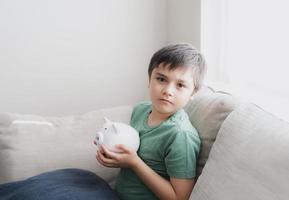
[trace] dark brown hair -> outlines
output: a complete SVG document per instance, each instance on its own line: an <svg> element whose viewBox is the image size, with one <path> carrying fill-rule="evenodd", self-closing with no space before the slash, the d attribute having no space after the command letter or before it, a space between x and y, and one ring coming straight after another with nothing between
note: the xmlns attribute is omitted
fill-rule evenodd
<svg viewBox="0 0 289 200"><path fill-rule="evenodd" d="M151 76L152 72L155 68L159 67L160 64L164 64L164 65L169 67L170 70L174 70L178 67L192 67L193 71L193 76L194 82L195 92L199 90L201 88L206 70L206 64L204 59L200 52L195 48L191 45L186 43L180 43L176 44L171 44L166 46L155 52L150 61L150 62L148 70L149 79Z"/></svg>

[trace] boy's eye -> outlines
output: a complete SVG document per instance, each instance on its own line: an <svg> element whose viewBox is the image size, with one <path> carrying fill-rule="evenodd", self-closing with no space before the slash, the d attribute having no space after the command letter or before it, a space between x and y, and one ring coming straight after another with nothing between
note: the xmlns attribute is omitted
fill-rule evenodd
<svg viewBox="0 0 289 200"><path fill-rule="evenodd" d="M166 80L162 77L157 77L156 79L160 82L164 82Z"/></svg>
<svg viewBox="0 0 289 200"><path fill-rule="evenodd" d="M180 88L185 88L186 86L186 85L179 83L176 85Z"/></svg>

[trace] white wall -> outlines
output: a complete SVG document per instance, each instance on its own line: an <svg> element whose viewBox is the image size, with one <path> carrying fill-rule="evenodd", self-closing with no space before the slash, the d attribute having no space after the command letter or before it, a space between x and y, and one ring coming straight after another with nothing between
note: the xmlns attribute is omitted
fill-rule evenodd
<svg viewBox="0 0 289 200"><path fill-rule="evenodd" d="M168 16L167 23L167 29L168 41L169 43L182 42L186 42L190 43L196 47L196 48L200 49L200 30L201 22L200 24L201 17L200 19L201 5L201 0L168 0L168 6L167 4L168 10L167 9Z"/></svg>
<svg viewBox="0 0 289 200"><path fill-rule="evenodd" d="M145 97L147 85L147 67L152 53L167 42L167 2L163 0L58 0L43 1L33 0L2 0L0 6L0 112L32 113L46 115L64 115L76 113L81 113L104 107L128 104L137 102ZM169 31L171 39L176 39L177 32Z"/></svg>

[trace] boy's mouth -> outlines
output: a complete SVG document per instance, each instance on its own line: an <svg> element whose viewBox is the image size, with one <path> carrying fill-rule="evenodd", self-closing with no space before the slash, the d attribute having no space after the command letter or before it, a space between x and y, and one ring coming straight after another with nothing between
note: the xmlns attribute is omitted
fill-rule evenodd
<svg viewBox="0 0 289 200"><path fill-rule="evenodd" d="M158 100L161 100L159 101L166 103L173 104L170 100L164 99L162 98Z"/></svg>

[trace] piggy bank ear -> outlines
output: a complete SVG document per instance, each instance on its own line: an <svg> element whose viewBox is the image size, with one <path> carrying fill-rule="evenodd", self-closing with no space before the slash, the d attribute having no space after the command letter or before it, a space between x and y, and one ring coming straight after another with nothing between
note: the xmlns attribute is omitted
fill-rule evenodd
<svg viewBox="0 0 289 200"><path fill-rule="evenodd" d="M104 119L105 123L109 124L112 123L108 118L104 117Z"/></svg>
<svg viewBox="0 0 289 200"><path fill-rule="evenodd" d="M117 135L118 131L117 127L113 122L112 127L114 131L114 133L116 133Z"/></svg>

